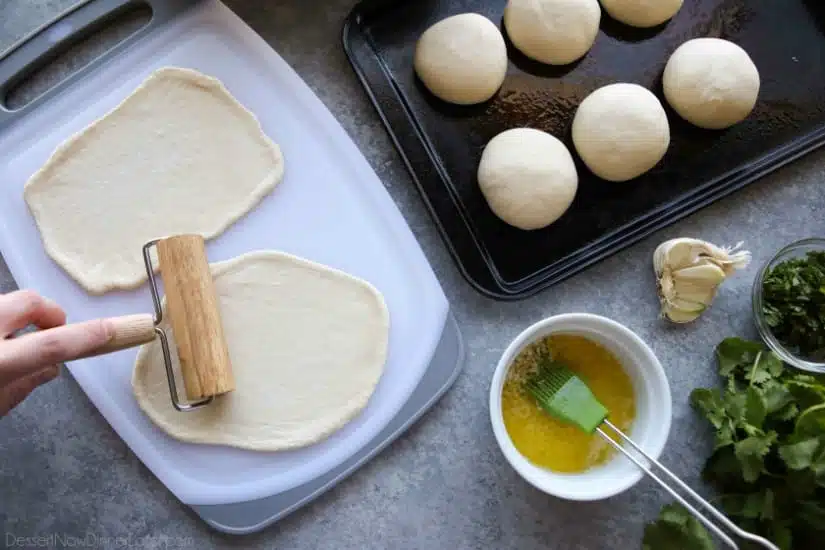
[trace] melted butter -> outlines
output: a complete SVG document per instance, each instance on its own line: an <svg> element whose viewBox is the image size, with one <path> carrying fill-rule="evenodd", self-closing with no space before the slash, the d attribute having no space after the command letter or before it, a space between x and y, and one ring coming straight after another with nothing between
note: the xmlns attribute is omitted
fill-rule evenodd
<svg viewBox="0 0 825 550"><path fill-rule="evenodd" d="M560 422L539 408L534 399L523 391L521 386L526 376L536 370L536 348L546 346L554 358L563 362L587 384L595 396L609 411L608 419L626 433L635 417L635 402L632 383L618 359L600 344L579 335L554 334L528 346L515 358L505 381L502 394L502 410L505 427L515 446L523 456L536 465L561 473L581 472L606 462L616 452L598 434L588 435L575 426Z"/></svg>

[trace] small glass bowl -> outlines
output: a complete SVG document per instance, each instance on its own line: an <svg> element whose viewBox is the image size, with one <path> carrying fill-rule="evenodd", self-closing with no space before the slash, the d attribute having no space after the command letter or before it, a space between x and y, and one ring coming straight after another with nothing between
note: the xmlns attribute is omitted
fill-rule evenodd
<svg viewBox="0 0 825 550"><path fill-rule="evenodd" d="M794 242L781 249L767 262L762 266L755 279L752 291L752 303L755 324L760 335L770 349L774 352L786 363L796 368L810 372L825 373L825 363L811 361L797 356L781 344L773 334L764 316L762 309L762 288L764 279L770 270L780 263L789 259L804 257L809 251L825 251L825 239L817 238L809 238Z"/></svg>

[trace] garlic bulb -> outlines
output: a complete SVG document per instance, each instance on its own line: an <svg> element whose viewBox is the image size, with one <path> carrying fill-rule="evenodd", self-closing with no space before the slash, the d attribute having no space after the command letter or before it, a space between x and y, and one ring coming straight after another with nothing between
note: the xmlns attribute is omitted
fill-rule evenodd
<svg viewBox="0 0 825 550"><path fill-rule="evenodd" d="M742 246L741 242L733 247L720 247L701 240L689 238L680 238L667 241L658 246L653 255L654 268L663 315L670 320L677 323L688 323L698 318L710 305L723 281L737 270L747 266L751 258L750 252L738 249Z"/></svg>

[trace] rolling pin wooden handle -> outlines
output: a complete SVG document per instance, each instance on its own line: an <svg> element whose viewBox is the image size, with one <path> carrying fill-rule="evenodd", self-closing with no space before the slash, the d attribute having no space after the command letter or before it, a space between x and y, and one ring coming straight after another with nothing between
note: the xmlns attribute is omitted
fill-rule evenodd
<svg viewBox="0 0 825 550"><path fill-rule="evenodd" d="M171 325L178 354L179 363L187 398L191 400L199 400L235 390L235 384L227 345L203 238L199 235L178 235L159 240L156 244L166 299L166 317Z"/></svg>
<svg viewBox="0 0 825 550"><path fill-rule="evenodd" d="M105 319L113 328L113 336L107 344L82 357L91 357L106 354L141 345L153 341L157 336L155 329L153 316L149 314L137 314Z"/></svg>

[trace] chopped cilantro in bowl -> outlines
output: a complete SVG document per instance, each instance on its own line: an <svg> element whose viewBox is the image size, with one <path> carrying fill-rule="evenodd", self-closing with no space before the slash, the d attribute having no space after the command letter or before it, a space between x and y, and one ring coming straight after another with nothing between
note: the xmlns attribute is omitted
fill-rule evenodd
<svg viewBox="0 0 825 550"><path fill-rule="evenodd" d="M756 278L753 289L753 303L755 323L763 340L781 359L793 367L812 372L825 372L825 239L812 238L795 242L783 248L763 266Z"/></svg>

